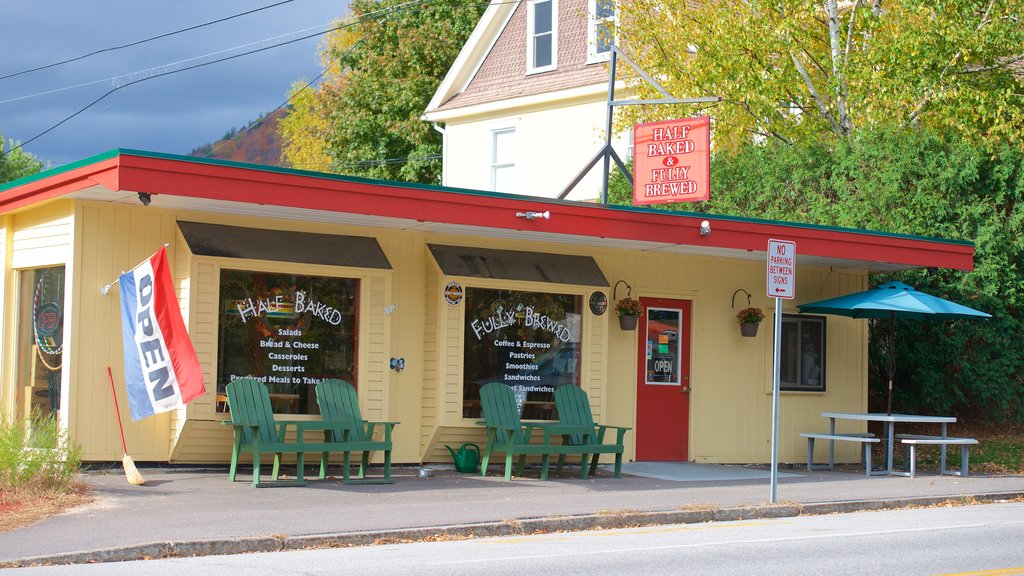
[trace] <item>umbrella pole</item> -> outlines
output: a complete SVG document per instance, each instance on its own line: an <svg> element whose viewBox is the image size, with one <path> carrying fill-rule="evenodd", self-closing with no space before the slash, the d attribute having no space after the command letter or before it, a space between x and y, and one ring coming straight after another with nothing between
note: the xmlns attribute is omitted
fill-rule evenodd
<svg viewBox="0 0 1024 576"><path fill-rule="evenodd" d="M894 375L895 370L894 353L895 344L894 339L894 328L895 316L894 312L890 312L890 317L888 355L888 377L889 375L888 386L887 415L891 415L892 411L891 406Z"/></svg>

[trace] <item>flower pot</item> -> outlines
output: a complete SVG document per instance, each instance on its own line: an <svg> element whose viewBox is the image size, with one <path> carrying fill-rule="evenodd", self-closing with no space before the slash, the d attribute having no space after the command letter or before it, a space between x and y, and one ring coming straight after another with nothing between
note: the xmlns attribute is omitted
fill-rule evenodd
<svg viewBox="0 0 1024 576"><path fill-rule="evenodd" d="M759 323L740 323L741 336L746 337L755 337L757 334Z"/></svg>
<svg viewBox="0 0 1024 576"><path fill-rule="evenodd" d="M620 329L625 330L635 330L637 327L639 316L628 316L624 315L618 317L619 321Z"/></svg>

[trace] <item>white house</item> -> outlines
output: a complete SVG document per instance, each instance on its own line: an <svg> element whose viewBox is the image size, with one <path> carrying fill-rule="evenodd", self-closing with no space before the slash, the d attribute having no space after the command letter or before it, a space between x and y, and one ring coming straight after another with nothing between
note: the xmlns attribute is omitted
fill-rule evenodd
<svg viewBox="0 0 1024 576"><path fill-rule="evenodd" d="M608 92L610 39L604 26L615 19L613 0L493 0L421 117L444 131L444 185L556 198L600 151L604 143ZM577 201L599 198L602 183L600 163L566 197ZM629 154L628 134L620 134L612 141L617 153L624 160Z"/></svg>

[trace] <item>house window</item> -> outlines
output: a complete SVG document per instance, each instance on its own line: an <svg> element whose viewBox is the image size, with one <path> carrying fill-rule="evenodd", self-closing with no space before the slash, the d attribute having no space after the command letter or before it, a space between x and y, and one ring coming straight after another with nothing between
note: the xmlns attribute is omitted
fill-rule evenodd
<svg viewBox="0 0 1024 576"><path fill-rule="evenodd" d="M825 391L825 356L826 326L824 316L783 315L781 330L781 352L780 389L786 391L808 391L821 392Z"/></svg>
<svg viewBox="0 0 1024 576"><path fill-rule="evenodd" d="M588 53L588 62L597 62L607 60L609 56L614 39L615 17L615 11L614 0L589 0Z"/></svg>
<svg viewBox="0 0 1024 576"><path fill-rule="evenodd" d="M555 69L557 60L557 0L536 0L528 4L527 57L527 73L543 72Z"/></svg>
<svg viewBox="0 0 1024 576"><path fill-rule="evenodd" d="M339 378L356 385L357 315L358 279L352 279L223 269L220 274L219 330L217 376L218 411L228 411L222 401L228 383L238 377L252 377L266 384L274 412L289 414L319 414L315 396L315 385L323 378Z"/></svg>
<svg viewBox="0 0 1024 576"><path fill-rule="evenodd" d="M481 416L479 388L488 383L500 382L510 387L515 395L522 419L557 420L553 394L556 387L564 385L579 386L581 373L582 295L495 289L467 288L465 300L463 418L477 418Z"/></svg>
<svg viewBox="0 0 1024 576"><path fill-rule="evenodd" d="M501 129L492 132L491 177L491 187L492 191L515 193L515 158L516 154L515 145L515 129Z"/></svg>

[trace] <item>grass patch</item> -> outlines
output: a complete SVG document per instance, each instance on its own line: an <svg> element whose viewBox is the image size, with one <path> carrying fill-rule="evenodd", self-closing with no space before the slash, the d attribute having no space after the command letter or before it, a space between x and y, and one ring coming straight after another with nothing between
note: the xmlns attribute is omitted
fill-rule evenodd
<svg viewBox="0 0 1024 576"><path fill-rule="evenodd" d="M74 478L80 466L80 447L72 443L54 418L34 412L29 417L17 419L0 419L0 531L10 530L35 522L67 508L90 500L85 485Z"/></svg>

